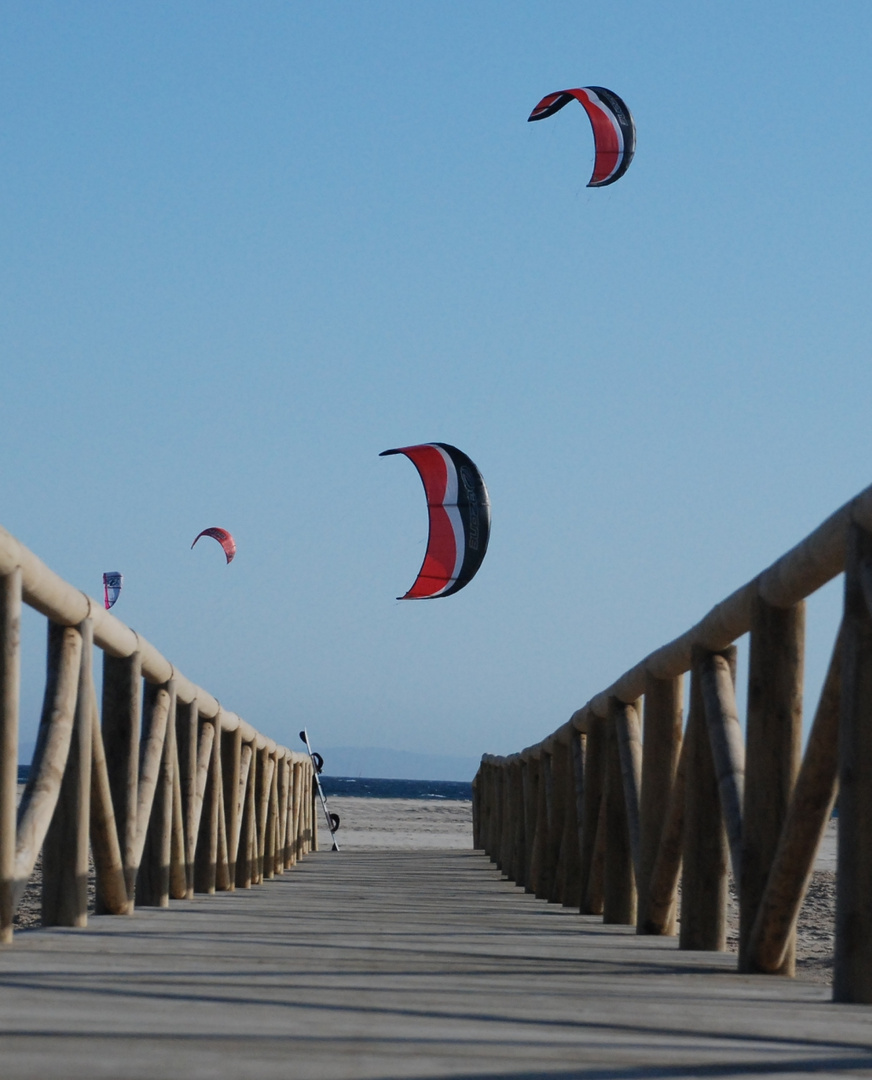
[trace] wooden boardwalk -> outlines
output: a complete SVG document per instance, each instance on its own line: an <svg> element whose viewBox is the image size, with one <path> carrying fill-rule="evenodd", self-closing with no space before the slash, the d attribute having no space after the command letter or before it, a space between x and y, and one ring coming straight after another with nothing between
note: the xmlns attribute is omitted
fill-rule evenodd
<svg viewBox="0 0 872 1080"><path fill-rule="evenodd" d="M0 951L0 1074L4 1080L83 1078L206 1078L210 1080L449 1077L722 1077L753 1073L872 1075L872 1009L830 1004L827 987L773 977L736 975L733 956L677 951L675 939L644 937L535 899L503 879L483 854L463 851L312 854L291 872L256 889L174 902L169 910L139 909L133 917L95 917L86 930L56 929L17 934L14 946Z"/></svg>

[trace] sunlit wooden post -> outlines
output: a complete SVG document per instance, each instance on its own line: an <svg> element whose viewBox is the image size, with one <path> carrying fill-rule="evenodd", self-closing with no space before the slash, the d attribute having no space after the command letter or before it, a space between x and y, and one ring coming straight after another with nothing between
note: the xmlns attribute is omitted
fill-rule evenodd
<svg viewBox="0 0 872 1080"><path fill-rule="evenodd" d="M137 879L136 901L139 906L167 907L169 903L171 837L172 824L173 762L170 732L175 728L175 692L173 684L169 683L163 688L146 683L145 700L146 715L154 708L157 696L161 689L165 690L169 695L168 715L150 814L146 819L146 835Z"/></svg>
<svg viewBox="0 0 872 1080"><path fill-rule="evenodd" d="M701 683L703 663L708 653L696 647L693 651L689 714L686 733L687 757L683 852L682 902L679 944L682 949L722 951L726 948L726 919L729 851L714 762L707 728Z"/></svg>
<svg viewBox="0 0 872 1080"><path fill-rule="evenodd" d="M214 732L211 742L211 750L195 857L195 892L210 894L216 892L216 876L218 856L218 839L220 806L219 791L222 784L220 714L210 726ZM206 723L201 726L201 738L202 740Z"/></svg>
<svg viewBox="0 0 872 1080"><path fill-rule="evenodd" d="M750 939L787 816L800 764L802 729L802 706L805 611L804 601L786 609L773 607L758 597L754 607L750 642L741 874L739 885L740 920L739 937L739 971L759 970L748 950ZM778 974L793 976L795 969L795 930L790 933Z"/></svg>
<svg viewBox="0 0 872 1080"><path fill-rule="evenodd" d="M605 830L600 828L601 811L605 786L606 758L606 722L590 713L585 741L583 789L583 807L581 827L580 874L581 914L601 914L603 910L602 879L601 868L598 864L598 836Z"/></svg>
<svg viewBox="0 0 872 1080"><path fill-rule="evenodd" d="M842 682L839 745L839 810L835 961L834 966L833 1001L872 1004L872 534L854 523L850 526L846 553L844 615L842 638Z"/></svg>
<svg viewBox="0 0 872 1080"><path fill-rule="evenodd" d="M234 731L225 733L223 739L222 756L224 795L224 806L226 825L229 890L235 889L236 881L236 865L238 850L240 802L240 785L242 750L242 731L238 728Z"/></svg>
<svg viewBox="0 0 872 1080"><path fill-rule="evenodd" d="M43 879L42 920L44 926L83 927L87 925L87 897L91 764L92 696L93 692L91 670L93 646L92 623L87 619L75 630L49 622L49 667L56 665L64 638L76 632L80 637L80 670L72 738L55 810L43 847Z"/></svg>
<svg viewBox="0 0 872 1080"><path fill-rule="evenodd" d="M278 817L278 779L279 759L276 752L269 756L269 785L264 836L264 851L263 872L264 880L272 879L275 875L277 821Z"/></svg>
<svg viewBox="0 0 872 1080"><path fill-rule="evenodd" d="M0 578L0 945L12 942L13 904L13 885L15 874L17 779L18 747L18 725L20 701L20 631L22 604L21 570L17 568Z"/></svg>
<svg viewBox="0 0 872 1080"><path fill-rule="evenodd" d="M675 900L677 889L673 888L665 917L655 921L650 917L652 876L666 822L681 748L683 720L682 678L660 679L648 673L645 682L641 797L640 814L640 846L637 882L637 933L674 934L676 929Z"/></svg>
<svg viewBox="0 0 872 1080"><path fill-rule="evenodd" d="M194 898L194 867L199 819L197 805L198 736L199 720L197 701L195 697L192 702L177 702L177 735L183 819L184 817L186 893L187 898Z"/></svg>
<svg viewBox="0 0 872 1080"><path fill-rule="evenodd" d="M131 901L134 896L138 865L136 859L137 835L137 814L142 694L141 658L139 652L127 657L115 657L104 651L103 659L102 718L102 735L115 818L124 866L126 889ZM98 887L96 902L96 914L106 913L105 904Z"/></svg>
<svg viewBox="0 0 872 1080"><path fill-rule="evenodd" d="M616 720L619 712L623 715L623 704L612 699L607 726L606 773L605 782L605 842L603 888L603 922L618 924L634 924L636 915L636 890L632 856L631 827L627 810L627 801L620 749L623 733Z"/></svg>

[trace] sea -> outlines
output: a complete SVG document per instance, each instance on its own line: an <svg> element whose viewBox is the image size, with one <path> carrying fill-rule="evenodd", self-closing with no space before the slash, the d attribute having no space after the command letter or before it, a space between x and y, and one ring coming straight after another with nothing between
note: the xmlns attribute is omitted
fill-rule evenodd
<svg viewBox="0 0 872 1080"><path fill-rule="evenodd" d="M336 777L321 774L321 783L325 796L349 796L365 798L396 799L440 799L458 801L469 801L472 797L472 784L466 782ZM25 784L29 773L29 765L18 765L18 781Z"/></svg>

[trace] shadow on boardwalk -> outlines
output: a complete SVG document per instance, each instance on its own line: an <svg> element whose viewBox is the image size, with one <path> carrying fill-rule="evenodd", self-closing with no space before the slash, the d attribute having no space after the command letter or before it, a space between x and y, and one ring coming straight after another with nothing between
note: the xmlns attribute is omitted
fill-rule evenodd
<svg viewBox="0 0 872 1080"><path fill-rule="evenodd" d="M312 855L292 872L247 894L219 894L124 918L96 918L87 931L36 931L18 936L14 949L0 953L0 1056L3 1079L58 1077L306 1078L501 1077L602 1077L851 1074L872 1071L868 1007L830 1006L828 988L805 982L734 974L729 955L678 952L674 940L644 938L539 901L504 881L485 857L468 851L362 852Z"/></svg>

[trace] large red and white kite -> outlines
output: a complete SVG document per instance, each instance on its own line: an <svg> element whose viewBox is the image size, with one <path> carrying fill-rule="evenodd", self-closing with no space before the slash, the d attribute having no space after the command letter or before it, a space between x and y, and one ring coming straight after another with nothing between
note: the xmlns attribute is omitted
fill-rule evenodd
<svg viewBox="0 0 872 1080"><path fill-rule="evenodd" d="M592 86L556 92L548 95L540 101L527 120L536 121L552 116L572 100L577 100L584 108L592 125L595 147L595 159L593 173L587 187L603 187L613 183L624 175L634 156L636 139L634 120L627 106L617 94L603 87Z"/></svg>
<svg viewBox="0 0 872 1080"><path fill-rule="evenodd" d="M479 470L466 454L450 445L439 442L387 450L379 456L403 454L413 462L424 485L429 515L429 538L423 564L414 583L405 595L397 599L430 598L446 596L458 591L468 584L478 570L485 556L490 533L490 504L487 490Z"/></svg>
<svg viewBox="0 0 872 1080"><path fill-rule="evenodd" d="M198 534L191 546L193 548L201 537L207 536L216 540L221 546L224 552L227 564L231 562L236 553L236 544L234 539L230 532L220 527L211 527L205 529Z"/></svg>

